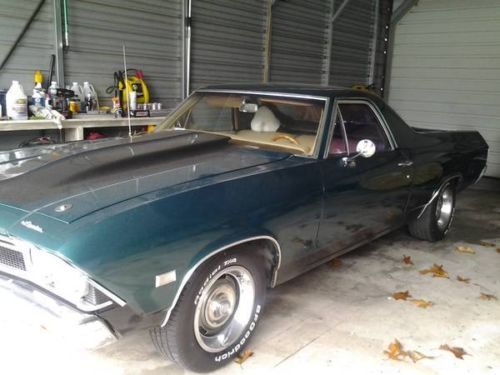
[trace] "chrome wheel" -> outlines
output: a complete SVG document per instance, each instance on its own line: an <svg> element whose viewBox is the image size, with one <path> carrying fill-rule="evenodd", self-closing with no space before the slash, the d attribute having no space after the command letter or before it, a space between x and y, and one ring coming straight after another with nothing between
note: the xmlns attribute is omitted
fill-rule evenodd
<svg viewBox="0 0 500 375"><path fill-rule="evenodd" d="M440 194L437 202L436 209L436 213L437 225L440 231L445 231L448 227L451 221L453 213L454 203L454 194L453 190L450 186L446 186Z"/></svg>
<svg viewBox="0 0 500 375"><path fill-rule="evenodd" d="M239 266L231 266L216 273L205 287L196 306L194 318L194 331L197 342L205 351L213 353L221 351L232 345L241 335L251 319L255 300L255 283L253 277L246 268Z"/></svg>

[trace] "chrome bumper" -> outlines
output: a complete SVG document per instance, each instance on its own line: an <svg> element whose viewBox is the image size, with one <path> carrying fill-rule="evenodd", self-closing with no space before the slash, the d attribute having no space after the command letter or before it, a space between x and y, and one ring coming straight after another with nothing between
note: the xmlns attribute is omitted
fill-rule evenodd
<svg viewBox="0 0 500 375"><path fill-rule="evenodd" d="M117 338L100 318L94 315L84 313L45 293L28 283L0 273L0 316L0 323L34 326L42 329L65 340L64 342L70 342L80 348L95 349L115 342Z"/></svg>

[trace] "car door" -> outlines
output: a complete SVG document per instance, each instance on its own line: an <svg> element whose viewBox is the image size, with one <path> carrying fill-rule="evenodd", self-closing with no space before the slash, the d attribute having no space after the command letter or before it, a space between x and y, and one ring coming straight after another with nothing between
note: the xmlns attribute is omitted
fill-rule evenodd
<svg viewBox="0 0 500 375"><path fill-rule="evenodd" d="M375 104L367 98L337 100L331 127L324 159L320 162L324 186L324 194L322 218L316 244L320 249L318 261L372 239L403 224L405 217L405 210L409 198L412 173L411 161L406 153L399 149L384 119ZM370 139L376 146L375 154L367 159L356 155L357 142L364 139Z"/></svg>

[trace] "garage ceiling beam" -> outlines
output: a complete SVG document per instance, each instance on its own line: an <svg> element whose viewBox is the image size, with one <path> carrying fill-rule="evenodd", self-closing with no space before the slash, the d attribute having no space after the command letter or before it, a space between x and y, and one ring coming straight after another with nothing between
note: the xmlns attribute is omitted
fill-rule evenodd
<svg viewBox="0 0 500 375"><path fill-rule="evenodd" d="M344 0L343 2L336 11L333 15L331 21L329 21L333 24L339 16L340 16L347 5L351 0Z"/></svg>
<svg viewBox="0 0 500 375"><path fill-rule="evenodd" d="M38 14L44 4L46 0L40 0L40 1L36 7L28 20L21 31L9 50L8 52L2 61L0 65L0 70L2 70L5 65L14 51L17 47L21 40L24 36L28 30Z"/></svg>
<svg viewBox="0 0 500 375"><path fill-rule="evenodd" d="M393 13L391 19L391 23L392 25L396 25L406 14L411 8L417 4L418 0L404 0L398 8L393 10Z"/></svg>

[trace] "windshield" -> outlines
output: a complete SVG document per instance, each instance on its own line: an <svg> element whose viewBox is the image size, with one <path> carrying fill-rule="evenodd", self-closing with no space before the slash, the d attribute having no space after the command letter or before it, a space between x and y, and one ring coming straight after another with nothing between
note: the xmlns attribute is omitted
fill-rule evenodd
<svg viewBox="0 0 500 375"><path fill-rule="evenodd" d="M325 110L325 99L294 98L284 96L238 93L198 92L191 96L158 127L158 131L179 128L214 133L230 137L234 142L247 144L262 148L285 149L289 152L306 155L313 155L318 141L318 136Z"/></svg>

